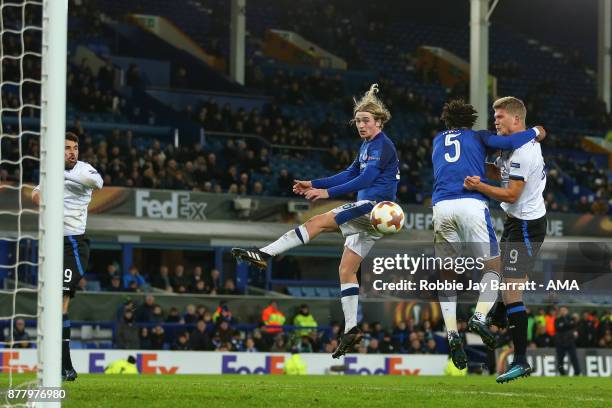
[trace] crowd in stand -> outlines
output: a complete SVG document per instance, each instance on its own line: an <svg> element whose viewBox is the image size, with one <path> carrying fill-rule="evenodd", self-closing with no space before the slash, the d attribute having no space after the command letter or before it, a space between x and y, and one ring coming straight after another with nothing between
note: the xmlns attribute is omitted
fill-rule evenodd
<svg viewBox="0 0 612 408"><path fill-rule="evenodd" d="M95 277L100 283L100 289L104 291L117 292L134 292L139 293L146 292L154 288L167 293L219 295L238 295L242 294L236 287L234 280L229 278L222 281L220 272L213 268L207 275L203 266L195 266L189 274L183 265L177 264L171 272L167 265L160 265L158 273L150 273L145 277L134 264L122 275L116 263L109 263L104 271L99 271ZM81 283L84 288L86 283Z"/></svg>
<svg viewBox="0 0 612 408"><path fill-rule="evenodd" d="M181 312L176 306L165 310L155 302L154 295L148 294L142 304L137 306L129 299L118 311L118 322L115 344L118 348L228 351L319 352L331 353L337 346L337 339L343 327L334 321L329 326L321 327L306 304L302 304L297 310L283 311L278 301L273 301L261 311L260 316L251 316L251 323L242 323L223 300L215 310L208 310L205 306L189 304ZM530 349L546 347L567 346L590 348L612 348L612 316L610 312L599 314L593 311L569 314L566 307L554 308L529 312L528 339ZM410 320L400 322L390 330L378 322L361 322L360 327L365 336L356 351L360 353L377 354L434 354L445 353L444 337L440 335L442 328L439 321L434 324L429 320L417 322ZM511 342L508 330L494 327L500 347L510 346ZM466 323L459 321L459 332L464 338L467 331ZM293 314L289 320L286 316L288 312ZM260 317L257 322L252 319Z"/></svg>
<svg viewBox="0 0 612 408"><path fill-rule="evenodd" d="M114 344L116 348L127 349L159 350L166 349L179 350L269 352L332 353L343 328L336 321L321 327L306 303L293 310L284 310L276 301L272 301L257 315L251 317L251 323L241 323L225 301L221 301L215 309L208 309L203 305L189 304L182 310L174 306L165 309L157 303L153 294L147 294L140 305L129 299L118 308ZM612 348L612 311L600 313L586 310L570 313L566 306L554 307L534 311L528 310L528 335L529 349L548 348L566 349L585 348ZM447 352L440 323L423 320L417 323L411 319L397 323L391 330L384 328L380 322L360 322L360 328L364 334L363 340L355 352L366 354L438 354ZM27 331L24 319L16 318L11 337L5 337L6 329L0 331L0 341L13 341L13 348L29 348L33 346L33 339ZM512 346L508 330L493 326L500 347ZM458 329L465 342L467 327L465 321L458 321Z"/></svg>
<svg viewBox="0 0 612 408"><path fill-rule="evenodd" d="M527 309L528 319L528 345L530 349L571 345L584 348L612 348L612 315L610 311L600 314L594 311L588 311L569 313L567 307L560 307L540 308L536 310ZM505 329L495 329L499 345L511 345L509 332Z"/></svg>
<svg viewBox="0 0 612 408"><path fill-rule="evenodd" d="M347 121L341 121L330 112L320 124L309 118L286 116L279 107L308 105L333 106L339 112L351 112L351 91L342 76L314 70L309 74L299 75L280 69L266 76L252 60L247 64L247 85L271 96L272 102L259 111L232 110L229 105L221 106L212 99L185 109L185 116L209 130L235 133L236 139L227 141L222 151L213 151L207 146L182 146L178 148L155 141L145 148L136 145L131 132L114 131L106 140L95 143L77 122L76 129L81 139L81 158L89 162L103 174L106 186L115 185L133 187L161 188L260 195L290 195L289 187L293 176L286 169L272 175L269 164L274 158L268 145L240 140L240 134L253 134L274 145L327 148L329 152L313 155L308 159L320 161L330 173L343 169L353 161L356 152L350 148L340 148L340 141L357 139ZM431 170L431 136L442 128L431 103L426 96L390 79L380 81L384 100L393 113L417 113L424 121L414 138L396 137L402 175L398 196L400 202L426 204L432 188L426 176ZM79 113L107 113L116 119L151 124L156 122L155 114L130 104L129 99L115 90L115 68L109 60L97 72L93 72L85 59L70 65L68 75L68 101ZM592 162L580 163L554 158L561 167L550 171L549 193L545 197L550 211L575 211L605 214L609 211L610 183L604 169L594 166ZM352 44L357 41L350 22L344 21L342 13L338 11L347 4L324 5L317 11L305 6L289 7L287 24L298 32L312 32L315 40L324 44ZM594 127L608 127L612 122L601 105L583 98L578 100L572 115L591 118ZM361 35L374 41L382 35L385 16L373 10L367 13L370 23ZM565 175L572 177L578 185L586 187L594 192L573 200L564 185L568 179ZM25 57L23 63L24 77L40 78L40 59ZM143 79L138 66L132 64L126 74L126 82L129 88L142 87ZM20 78L19 60L5 59L3 63L4 79ZM308 30L312 13L324 21L336 22L337 30ZM349 46L342 49L353 67L363 62L358 47ZM502 64L494 68L498 75L513 77L521 73L516 64ZM3 92L3 106L17 108L20 103L17 92ZM34 84L23 84L24 103L36 103ZM575 147L573 141L566 143L552 133L544 143L550 146ZM27 31L24 35L25 50L34 48L41 40ZM36 181L35 163L24 162L26 181ZM20 48L20 40L15 36L7 36L6 53ZM80 7L74 7L73 16L88 15L92 12L91 1ZM20 176L15 170L2 169L0 180L11 180ZM535 95L533 101L527 99L531 117L537 117L538 101ZM3 151L17 151L17 145L3 139ZM267 184L254 179L254 175L277 179ZM37 116L37 109L26 108L23 116ZM28 140L28 147L36 157L39 147ZM449 96L462 94L461 87L449 91ZM71 30L73 38L82 38L83 32ZM423 73L423 81L431 76ZM355 15L365 15L363 9Z"/></svg>

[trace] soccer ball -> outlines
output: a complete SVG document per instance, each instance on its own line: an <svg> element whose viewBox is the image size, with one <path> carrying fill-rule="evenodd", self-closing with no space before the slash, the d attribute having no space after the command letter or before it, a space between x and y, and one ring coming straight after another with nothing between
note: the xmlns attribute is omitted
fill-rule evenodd
<svg viewBox="0 0 612 408"><path fill-rule="evenodd" d="M389 201L384 201L375 205L370 214L370 221L374 229L380 233L387 235L396 233L400 231L404 224L405 217L402 208L396 203Z"/></svg>

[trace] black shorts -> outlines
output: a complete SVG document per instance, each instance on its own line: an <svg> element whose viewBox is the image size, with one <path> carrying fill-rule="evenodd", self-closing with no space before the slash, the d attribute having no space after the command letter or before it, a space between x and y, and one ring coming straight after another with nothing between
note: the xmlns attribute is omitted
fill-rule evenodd
<svg viewBox="0 0 612 408"><path fill-rule="evenodd" d="M84 275L88 264L89 256L89 239L84 235L64 236L64 260L63 283L63 295L73 297L80 281Z"/></svg>
<svg viewBox="0 0 612 408"><path fill-rule="evenodd" d="M533 220L522 220L515 218L507 217L504 224L504 228L500 243L500 247L502 252L502 268L503 276L507 278L523 278L527 276L532 272L536 257L546 236L547 224L546 215L540 218Z"/></svg>

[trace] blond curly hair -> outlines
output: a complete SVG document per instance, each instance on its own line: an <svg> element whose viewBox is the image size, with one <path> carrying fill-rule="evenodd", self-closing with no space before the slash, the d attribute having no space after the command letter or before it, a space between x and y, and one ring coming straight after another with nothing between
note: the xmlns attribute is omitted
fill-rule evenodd
<svg viewBox="0 0 612 408"><path fill-rule="evenodd" d="M372 84L370 88L361 99L358 100L354 98L353 118L358 112L368 112L372 114L375 120L381 122L381 129L391 118L391 114L384 104L376 95L379 91L378 84ZM352 118L351 123L356 122Z"/></svg>

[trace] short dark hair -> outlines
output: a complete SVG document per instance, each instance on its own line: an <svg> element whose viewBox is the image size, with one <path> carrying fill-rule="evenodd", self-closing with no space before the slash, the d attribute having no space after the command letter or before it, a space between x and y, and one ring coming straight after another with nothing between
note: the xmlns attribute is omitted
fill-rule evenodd
<svg viewBox="0 0 612 408"><path fill-rule="evenodd" d="M452 100L446 103L445 104L442 111L441 119L445 124L448 129L468 128L472 128L477 118L477 113L473 106L460 99Z"/></svg>
<svg viewBox="0 0 612 408"><path fill-rule="evenodd" d="M66 140L69 140L74 142L78 144L79 143L79 139L77 135L75 133L71 132L66 132L65 137Z"/></svg>

